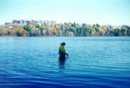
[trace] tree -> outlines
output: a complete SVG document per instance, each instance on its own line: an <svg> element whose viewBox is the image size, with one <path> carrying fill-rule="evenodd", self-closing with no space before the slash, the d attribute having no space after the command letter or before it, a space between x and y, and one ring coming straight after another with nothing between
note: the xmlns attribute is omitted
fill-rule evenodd
<svg viewBox="0 0 130 88"><path fill-rule="evenodd" d="M3 27L5 26L0 26L0 36L3 35L7 35L8 34L8 30L10 29Z"/></svg>
<svg viewBox="0 0 130 88"><path fill-rule="evenodd" d="M112 29L114 30L114 36L122 36L123 35L121 31L121 29L117 28Z"/></svg>
<svg viewBox="0 0 130 88"><path fill-rule="evenodd" d="M12 30L15 30L16 35L19 36L26 36L27 34L27 33L23 28L23 27L19 25L15 25L17 26L14 26Z"/></svg>

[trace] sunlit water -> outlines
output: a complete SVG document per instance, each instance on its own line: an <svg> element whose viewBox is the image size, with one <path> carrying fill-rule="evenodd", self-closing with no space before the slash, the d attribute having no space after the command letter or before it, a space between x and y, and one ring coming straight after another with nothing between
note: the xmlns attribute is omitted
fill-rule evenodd
<svg viewBox="0 0 130 88"><path fill-rule="evenodd" d="M0 37L0 88L50 88L65 87L96 88L129 88L130 86L130 37ZM59 68L58 57L58 52L59 44L64 41L66 44L65 48L69 55L69 58L67 58L64 68Z"/></svg>

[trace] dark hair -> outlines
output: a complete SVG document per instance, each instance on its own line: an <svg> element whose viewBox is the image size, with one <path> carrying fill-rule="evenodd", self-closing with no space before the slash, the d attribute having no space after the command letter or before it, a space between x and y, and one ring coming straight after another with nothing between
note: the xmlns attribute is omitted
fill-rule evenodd
<svg viewBox="0 0 130 88"><path fill-rule="evenodd" d="M61 45L65 45L65 42L62 42Z"/></svg>

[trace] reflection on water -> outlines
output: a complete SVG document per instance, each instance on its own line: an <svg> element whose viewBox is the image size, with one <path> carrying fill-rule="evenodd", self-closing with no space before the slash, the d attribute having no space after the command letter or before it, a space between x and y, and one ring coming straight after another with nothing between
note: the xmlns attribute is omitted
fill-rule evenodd
<svg viewBox="0 0 130 88"><path fill-rule="evenodd" d="M129 88L130 86L130 58L129 60L130 54L130 38L128 37L73 37L21 37L0 37L0 88L42 88L67 87L77 87L100 88ZM59 57L58 52L59 44L64 41L66 42L66 47L65 45L66 50L69 54L69 56L64 63L60 63L58 59Z"/></svg>

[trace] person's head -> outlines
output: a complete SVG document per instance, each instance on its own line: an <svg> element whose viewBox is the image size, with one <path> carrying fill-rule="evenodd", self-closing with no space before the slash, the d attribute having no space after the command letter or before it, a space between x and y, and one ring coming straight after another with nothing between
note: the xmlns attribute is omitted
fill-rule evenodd
<svg viewBox="0 0 130 88"><path fill-rule="evenodd" d="M65 46L65 42L62 42L61 45L64 46Z"/></svg>

